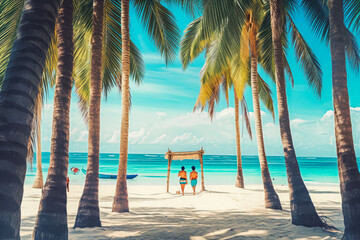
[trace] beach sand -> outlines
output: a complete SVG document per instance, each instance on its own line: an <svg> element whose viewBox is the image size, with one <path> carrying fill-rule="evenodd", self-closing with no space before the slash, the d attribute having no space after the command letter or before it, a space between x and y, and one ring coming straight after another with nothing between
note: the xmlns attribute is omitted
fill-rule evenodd
<svg viewBox="0 0 360 240"><path fill-rule="evenodd" d="M165 193L167 186L128 186L129 195L130 213L111 213L113 196L115 191L115 181L113 185L100 185L100 207L102 224L102 228L84 229L72 229L75 220L77 209L83 186L77 185L70 186L70 192L68 196L68 213L69 239L189 239L193 240L216 239L295 239L299 240L312 239L340 239L344 228L340 201L339 186L312 186L308 188L319 215L328 217L327 221L341 231L326 231L320 228L309 228L292 225L290 218L288 190L286 186L276 186L284 211L269 210L264 208L264 195L261 186L246 186L245 190L229 185L212 185L206 186L207 191L201 193L195 196L192 195L189 185L187 185L185 196L175 194L180 186L170 186L171 193ZM22 239L31 239L42 190L32 188L26 184L23 197L21 233Z"/></svg>

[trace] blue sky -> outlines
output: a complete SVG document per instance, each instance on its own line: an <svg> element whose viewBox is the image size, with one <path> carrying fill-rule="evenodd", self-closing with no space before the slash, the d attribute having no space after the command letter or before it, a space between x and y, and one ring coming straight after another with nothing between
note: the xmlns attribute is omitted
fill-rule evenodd
<svg viewBox="0 0 360 240"><path fill-rule="evenodd" d="M203 147L208 154L236 154L235 141L233 99L231 95L229 108L225 101L223 97L221 103L217 106L215 119L211 122L206 112L192 112L200 87L199 73L204 61L203 55L198 58L184 71L181 66L179 58L172 64L166 66L152 41L148 36L134 10L130 10L130 30L132 39L141 50L146 64L146 73L142 84L138 86L131 83L132 104L130 121L129 146L129 153L164 153L169 148L175 151L180 150L191 150ZM323 89L321 98L315 95L313 90L308 87L305 76L295 58L290 44L288 52L288 58L295 80L294 89L289 83L287 90L292 130L296 152L300 156L336 156L334 136L331 78L331 58L329 48L315 37L300 11L294 18L298 28L318 57L323 70ZM103 100L101 108L101 152L119 153L121 107L121 95L114 89L107 99ZM77 99L74 93L71 104L70 137L70 152L87 152L87 129L77 108ZM348 66L348 82L352 117L355 148L358 153L360 148L360 96L358 92L360 88L359 75L354 73ZM263 125L266 151L267 155L283 155L276 113L275 122L269 113L262 106ZM42 125L42 151L50 151L53 94L49 94L44 110ZM257 155L256 139L250 140L245 132L242 136L242 153L246 155ZM179 8L172 6L170 8L176 16L177 21L182 33L192 19ZM252 127L255 134L252 109L250 88L244 93L249 106ZM260 70L261 75L269 84L273 90L274 106L277 114L275 84Z"/></svg>

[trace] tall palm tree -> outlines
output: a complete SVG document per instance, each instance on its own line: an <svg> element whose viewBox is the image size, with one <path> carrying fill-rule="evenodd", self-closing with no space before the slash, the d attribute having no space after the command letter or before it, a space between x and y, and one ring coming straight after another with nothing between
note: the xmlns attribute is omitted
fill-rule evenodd
<svg viewBox="0 0 360 240"><path fill-rule="evenodd" d="M99 174L100 128L100 110L102 86L102 65L103 43L104 0L93 0L93 23L91 57L91 78L90 87L89 110L89 119L88 124L89 124L88 147L88 163L85 184L83 194L82 194L74 227L94 227L101 226L100 217L98 197Z"/></svg>
<svg viewBox="0 0 360 240"><path fill-rule="evenodd" d="M66 181L68 173L68 166L69 156L68 152L69 146L69 119L72 83L73 65L73 0L63 0L57 21L58 65L54 98L53 122L51 148L51 153L48 174L41 200L33 234L34 239L68 239L67 216L67 212L66 205L67 201L66 188Z"/></svg>
<svg viewBox="0 0 360 240"><path fill-rule="evenodd" d="M282 41L283 29L284 7L280 1L276 0L270 0L271 23L275 70L276 80L277 99L278 105L279 122L281 134L281 138L284 151L286 168L287 172L290 195L290 205L292 219L292 223L296 225L301 225L310 227L319 226L324 226L324 224L318 215L312 202L308 191L302 179L299 168L292 139L286 93L284 69L283 56L283 46Z"/></svg>
<svg viewBox="0 0 360 240"><path fill-rule="evenodd" d="M269 3L262 1L265 16L259 29L260 47L261 56L259 60L265 70L276 82L279 87L279 81L277 73L279 66L275 54L277 58L281 58L283 62L282 71L286 71L289 78L293 83L293 79L290 66L287 61L286 56L286 50L288 47L288 41L287 34L291 34L291 40L295 48L295 55L306 75L309 85L311 85L320 96L322 84L322 74L319 62L314 54L298 30L291 17L291 10L294 9L294 1L284 1L285 7L277 14L277 22L284 24L278 27L282 34L278 34L278 39L276 51L272 51L273 47L273 38L272 34L270 8ZM246 19L246 9L250 9L253 5L259 2L256 0L249 0L247 1L209 2L205 5L203 17L205 23L202 31L204 38L209 38L214 31L221 31L224 39L231 39L227 41L222 41L217 50L210 59L212 63L209 63L211 71L219 72L227 63L237 52L242 32L242 27ZM318 216L312 203L310 197L301 177L294 150L290 134L290 129L287 106L280 105L284 103L285 91L277 92L278 101L278 108L281 120L280 124L282 140L284 149L289 183L291 201L292 223L307 226L323 226L322 222ZM285 76L282 81L285 85ZM275 63L271 58L275 59Z"/></svg>
<svg viewBox="0 0 360 240"><path fill-rule="evenodd" d="M122 75L121 79L122 101L121 126L120 149L120 156L115 195L112 210L114 212L128 212L129 210L126 178L127 166L128 142L129 120L129 76L131 68L130 61L130 51L129 22L129 0L121 0L121 32L123 44L122 47ZM160 1L150 0L136 0L134 2L135 8L141 18L143 23L148 30L149 35L153 38L158 48L165 59L166 64L175 59L176 51L180 36L179 31L175 23L174 17L169 10L162 5ZM178 2L184 5L189 6L185 0L179 0Z"/></svg>
<svg viewBox="0 0 360 240"><path fill-rule="evenodd" d="M121 91L121 77L119 80L119 74L121 70L121 51L122 45L120 17L121 11L120 4L113 0L108 1L96 2L96 8L92 6L90 1L81 1L77 8L79 11L78 16L75 21L75 36L76 42L75 57L76 61L75 66L75 84L77 93L80 95L80 104L85 113L89 127L88 164L85 184L82 196L79 203L78 211L74 227L95 227L101 225L98 198L98 192L99 182L98 175L99 169L100 103L102 90L106 96L108 91L115 85L118 85ZM130 72L136 83L140 83L144 74L144 64L140 53L136 46L131 41L130 52L130 61L131 65ZM103 25L101 31L101 39L99 33L100 27L99 23ZM86 54L94 50L97 54ZM91 59L91 67L89 70L88 63ZM91 50L87 50L86 46L90 46ZM94 19L91 22L91 15ZM91 30L92 22L94 26ZM91 37L91 47L89 43Z"/></svg>
<svg viewBox="0 0 360 240"><path fill-rule="evenodd" d="M360 220L360 176L355 154L352 131L349 100L347 84L345 40L345 32L343 0L328 0L329 14L330 46L331 51L332 71L333 97L334 111L335 129L336 145L342 202L342 207L345 229L343 239L350 240L360 239L360 230L359 226ZM360 4L358 3L359 8L360 10Z"/></svg>
<svg viewBox="0 0 360 240"><path fill-rule="evenodd" d="M244 188L244 180L242 166L241 150L240 137L239 117L239 99L236 93L235 87L234 89L234 98L235 118L235 126L236 142L237 162L237 172L236 177L235 186L239 188Z"/></svg>
<svg viewBox="0 0 360 240"><path fill-rule="evenodd" d="M129 115L130 106L129 101L129 86L130 64L129 58L130 52L130 45L129 22L129 0L121 0L121 31L123 43L122 48L122 82L121 86L122 90L122 95L121 124L120 154L119 168L117 179L116 189L113 206L112 212L129 212L128 197L126 179L127 165L128 143Z"/></svg>
<svg viewBox="0 0 360 240"><path fill-rule="evenodd" d="M259 27L258 25L261 20L261 14L262 10L258 4L254 6L254 10L250 10L246 16L246 20L242 29L241 40L237 57L231 60L230 68L232 73L230 76L236 74L238 71L238 76L232 78L234 86L243 86L250 78L251 82L250 84L252 89L254 111L260 164L265 194L265 208L281 209L281 205L277 194L273 186L268 167L265 153L265 149L263 137L259 99L257 66L258 64L258 43L259 41L257 32ZM201 35L201 29L204 28L201 24L203 19L200 19L200 21L196 20L191 24L189 26L182 41L182 54L183 66L187 67L187 63L191 61L193 56L197 54L207 45L209 46L206 54L207 60L207 64L205 64L205 71L203 68L203 82L209 81L208 76L212 76L211 67L211 59L214 55L218 55L218 50L221 46L221 41L227 41L227 38L223 39L223 31L221 30L219 34L214 33L210 39L204 39L197 36ZM251 69L251 74L249 79L248 69L249 64ZM238 91L244 91L239 87L234 87ZM212 42L205 43L207 40ZM251 56L249 56L249 51L251 52ZM189 42L191 46L187 46ZM210 70L210 74L206 72ZM197 27L197 30L192 29Z"/></svg>
<svg viewBox="0 0 360 240"><path fill-rule="evenodd" d="M0 204L1 208L0 215L0 237L7 239L19 239L20 227L20 208L23 195L23 188L26 169L26 164L27 148L31 130L30 128L34 115L33 111L39 89L38 88L45 63L46 55L51 40L50 36L54 33L55 22L60 4L60 0L41 1L35 0L27 0L21 14L22 19L16 19L13 23L19 25L17 36L12 49L3 82L0 94L0 123L1 127L0 132L0 172L1 176L7 176L0 179ZM16 1L2 1L2 7L8 7L5 5ZM42 23L40 28L38 22Z"/></svg>
<svg viewBox="0 0 360 240"><path fill-rule="evenodd" d="M44 184L43 181L42 167L41 148L41 124L42 100L41 93L39 93L39 97L38 97L35 109L36 115L36 142L36 173L34 182L32 187L34 188L38 188L42 189Z"/></svg>

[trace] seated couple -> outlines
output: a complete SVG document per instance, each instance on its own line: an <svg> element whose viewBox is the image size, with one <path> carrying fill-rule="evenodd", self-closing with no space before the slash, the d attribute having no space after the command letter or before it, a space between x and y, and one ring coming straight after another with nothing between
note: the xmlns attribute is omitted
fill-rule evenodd
<svg viewBox="0 0 360 240"><path fill-rule="evenodd" d="M181 170L178 174L178 177L180 177L180 181L179 182L181 186L182 195L184 195L184 190L185 186L187 183L187 174L183 165L181 168ZM191 185L193 190L193 195L195 195L195 190L197 183L198 174L195 170L195 166L193 166L191 167L193 171L190 174Z"/></svg>

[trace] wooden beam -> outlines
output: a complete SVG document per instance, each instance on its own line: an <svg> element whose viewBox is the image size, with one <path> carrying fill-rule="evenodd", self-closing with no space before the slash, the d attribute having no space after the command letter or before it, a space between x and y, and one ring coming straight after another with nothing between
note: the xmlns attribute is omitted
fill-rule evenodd
<svg viewBox="0 0 360 240"><path fill-rule="evenodd" d="M202 187L202 191L205 191L204 181L204 177L203 164L203 158L202 154L199 154L200 163L201 167L201 179Z"/></svg>
<svg viewBox="0 0 360 240"><path fill-rule="evenodd" d="M172 158L170 154L168 160L168 165L167 180L167 193L169 193L169 181L170 175L171 161Z"/></svg>

